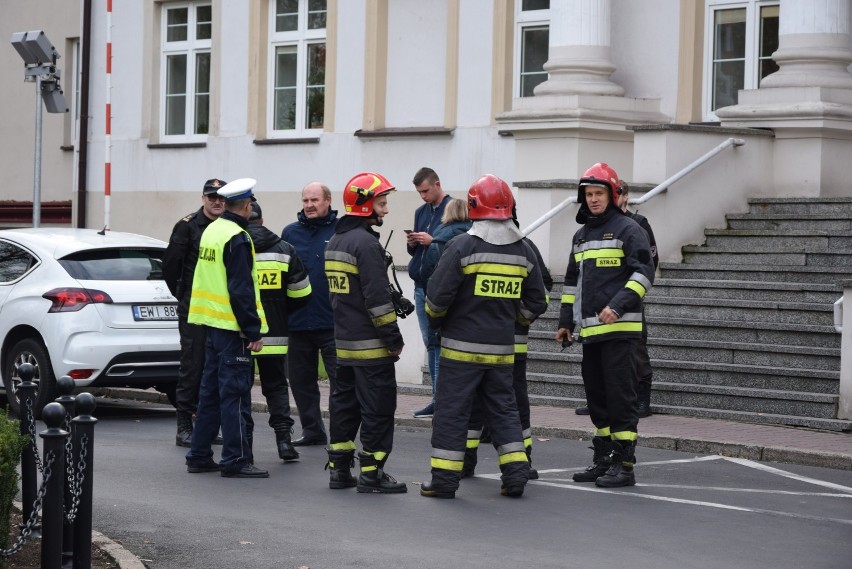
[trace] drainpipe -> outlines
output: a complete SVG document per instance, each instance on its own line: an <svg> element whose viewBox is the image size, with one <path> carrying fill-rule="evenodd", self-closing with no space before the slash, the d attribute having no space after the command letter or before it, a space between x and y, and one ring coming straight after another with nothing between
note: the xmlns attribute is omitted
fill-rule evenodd
<svg viewBox="0 0 852 569"><path fill-rule="evenodd" d="M87 198L87 166L88 144L89 100L90 84L89 86L91 41L92 0L83 0L83 20L81 66L80 72L79 137L77 144L79 149L77 179L77 209L75 226L79 228L86 228Z"/></svg>

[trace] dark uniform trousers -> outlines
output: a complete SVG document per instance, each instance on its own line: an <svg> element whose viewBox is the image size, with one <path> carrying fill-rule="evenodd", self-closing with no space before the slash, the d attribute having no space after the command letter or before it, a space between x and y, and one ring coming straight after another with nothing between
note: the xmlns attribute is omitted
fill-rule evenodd
<svg viewBox="0 0 852 569"><path fill-rule="evenodd" d="M278 355L274 356L255 356L261 385L261 391L267 402L269 417L269 425L276 433L289 433L294 423L291 415L288 388L288 383L286 375L286 362L287 356ZM252 434L254 423L250 414L246 419L250 426L249 431Z"/></svg>
<svg viewBox="0 0 852 569"><path fill-rule="evenodd" d="M337 361L333 328L328 330L290 331L287 361L290 386L299 415L303 436L308 439L327 439L321 413L320 404L321 397L317 379L318 353L321 352L325 368L328 374L331 391L335 390Z"/></svg>
<svg viewBox="0 0 852 569"><path fill-rule="evenodd" d="M513 388L513 368L507 365L489 365L462 363L441 357L441 389L437 391L433 421L431 472L433 487L442 490L455 491L458 487L468 441L472 408L475 398L480 402L484 411L482 415L489 424L492 441L498 453L503 485L507 487L526 483L529 471L515 395ZM475 438L478 444L479 433Z"/></svg>
<svg viewBox="0 0 852 569"><path fill-rule="evenodd" d="M187 314L180 310L178 323L180 339L181 354L180 358L178 378L175 395L176 399L175 406L178 414L183 414L190 417L196 413L199 397L199 392L205 361L205 326L187 323Z"/></svg>
<svg viewBox="0 0 852 569"><path fill-rule="evenodd" d="M582 374L591 420L598 431L609 430L615 440L621 439L620 433L636 433L638 424L636 391L638 386L636 359L640 337L632 338L628 337L583 344Z"/></svg>
<svg viewBox="0 0 852 569"><path fill-rule="evenodd" d="M221 427L223 442L220 464L224 472L235 472L252 461L252 455L247 436L246 416L250 414L253 369L251 352L245 348L245 342L238 332L223 330L206 326L206 356L200 391L200 402L187 459L187 464L203 464L213 456L212 442Z"/></svg>
<svg viewBox="0 0 852 569"><path fill-rule="evenodd" d="M394 418L397 402L396 385L394 362L367 366L341 366L337 367L336 385L332 389L329 400L330 424L330 445L339 447L343 443L354 442L360 427L360 436L363 452L375 454L378 462L382 465L393 448Z"/></svg>

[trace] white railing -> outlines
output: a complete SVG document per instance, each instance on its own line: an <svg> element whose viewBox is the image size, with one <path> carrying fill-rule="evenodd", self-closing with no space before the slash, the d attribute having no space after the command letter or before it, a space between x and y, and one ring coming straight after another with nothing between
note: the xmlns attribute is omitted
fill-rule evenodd
<svg viewBox="0 0 852 569"><path fill-rule="evenodd" d="M834 329L835 327L836 332L842 334L843 330L843 301L844 299L842 295L833 305Z"/></svg>
<svg viewBox="0 0 852 569"><path fill-rule="evenodd" d="M745 145L745 140L736 138L729 138L690 164L649 191L639 198L629 200L628 204L641 204L646 202L655 196L665 191L676 182L729 147L735 147ZM567 198L546 213L523 230L524 235L528 235L559 213L570 204L577 202L577 196L574 195Z"/></svg>

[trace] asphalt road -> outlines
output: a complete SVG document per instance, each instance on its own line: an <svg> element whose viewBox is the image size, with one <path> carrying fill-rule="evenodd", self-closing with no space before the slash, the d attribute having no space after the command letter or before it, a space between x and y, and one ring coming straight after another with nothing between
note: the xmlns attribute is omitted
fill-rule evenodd
<svg viewBox="0 0 852 569"><path fill-rule="evenodd" d="M269 480L224 479L215 474L187 474L184 465L184 450L174 446L175 417L171 408L141 403L110 405L100 401L96 411L94 527L125 546L148 566L156 569L219 568L337 568L512 567L535 568L626 567L668 569L735 567L762 568L852 568L852 472L800 466L761 463L653 449L638 448L637 487L609 491L570 481L570 474L585 467L592 453L584 442L555 439L535 439L534 462L543 476L529 485L523 499L501 498L494 450L482 447L476 478L465 480L454 501L420 498L418 482L429 477L430 430L399 427L387 472L410 484L406 495L361 495L352 490L328 490L325 451L320 447L305 448L298 463L281 464L274 450L274 437L264 415L256 415L255 463L271 471Z"/></svg>

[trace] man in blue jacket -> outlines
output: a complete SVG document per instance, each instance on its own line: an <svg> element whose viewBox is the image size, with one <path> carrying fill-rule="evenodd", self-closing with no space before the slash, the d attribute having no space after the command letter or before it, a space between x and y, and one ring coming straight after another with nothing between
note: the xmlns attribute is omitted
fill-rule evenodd
<svg viewBox="0 0 852 569"><path fill-rule="evenodd" d="M302 436L292 442L293 446L327 445L327 434L322 420L318 382L319 353L321 353L330 384L334 389L337 364L333 318L324 266L324 256L326 245L335 232L338 220L336 210L331 209L331 191L327 186L318 182L306 184L302 191L303 208L297 215L298 221L287 225L283 231L282 238L294 247L308 272L312 288L311 300L307 307L289 315L288 374L292 393L297 407L302 428Z"/></svg>
<svg viewBox="0 0 852 569"><path fill-rule="evenodd" d="M436 228L440 225L444 210L451 197L444 192L437 174L432 168L423 167L418 170L413 179L414 187L425 203L416 210L413 229L407 236L407 250L412 257L408 265L408 272L415 285L415 308L423 341L427 348L428 366L432 382L433 400L425 408L415 411L414 416L420 418L432 417L434 410L434 396L438 374L438 359L440 355L440 346L434 337L430 338L428 319L425 312L426 282L422 273L423 257L431 242Z"/></svg>

